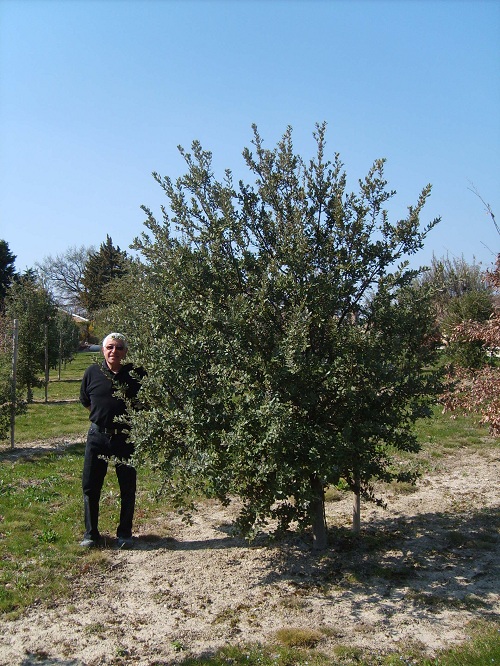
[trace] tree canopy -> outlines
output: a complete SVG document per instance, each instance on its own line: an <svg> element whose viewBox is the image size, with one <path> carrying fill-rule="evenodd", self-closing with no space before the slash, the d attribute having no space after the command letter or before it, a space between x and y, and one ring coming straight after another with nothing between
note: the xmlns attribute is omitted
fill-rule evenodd
<svg viewBox="0 0 500 666"><path fill-rule="evenodd" d="M85 264L81 281L83 288L80 298L81 303L88 313L92 316L98 311L108 304L107 291L108 285L116 279L124 275L126 271L126 253L119 248L114 246L111 237L107 234L106 241L102 243L98 251L90 253Z"/></svg>
<svg viewBox="0 0 500 666"><path fill-rule="evenodd" d="M96 253L93 246L87 247L83 245L79 247L73 246L64 252L54 256L50 255L46 256L41 263L36 264L37 272L43 284L52 294L57 303L62 307L74 312L81 313L85 296L85 289L83 283L86 265L89 257Z"/></svg>
<svg viewBox="0 0 500 666"><path fill-rule="evenodd" d="M221 181L214 177L211 154L194 141L191 154L181 148L188 172L177 180L153 174L169 200L160 222L147 207L146 230L135 244L144 261L143 275L120 318L133 343L131 358L149 373L142 390L143 409L130 418L139 459L148 458L162 469L166 489L179 507L187 508L193 491L228 502L236 495L243 503L238 525L248 535L271 520L279 530L296 521L304 527L312 525L316 546L322 547L326 540L323 506L325 488L342 478L357 495L373 498L373 479L410 479L410 471L394 465L390 450L417 451L413 425L416 419L429 414L429 404L438 387L437 377L426 369L433 358L432 337L433 320L427 288L415 285L416 271L409 269L406 258L419 250L436 219L421 229L420 216L431 187L425 187L405 218L391 222L385 207L396 192L387 189L383 160L376 160L356 193L347 191L346 176L338 153L329 161L325 156L325 124L315 127L316 155L307 163L294 152L290 127L273 151L266 149L255 126L252 149L242 153L254 182L234 184L229 169Z"/></svg>
<svg viewBox="0 0 500 666"><path fill-rule="evenodd" d="M11 284L6 297L6 319L11 320L17 319L19 323L19 350L17 366L17 386L25 388L28 402L33 399L33 388L43 384L40 375L44 373L45 365L46 334L48 337L49 365L55 367L58 355L58 337L56 331L56 323L57 307L51 296L37 281L34 273L28 270Z"/></svg>
<svg viewBox="0 0 500 666"><path fill-rule="evenodd" d="M15 273L15 261L16 257L10 250L8 243L4 240L0 240L0 310L3 304L7 289L11 283Z"/></svg>

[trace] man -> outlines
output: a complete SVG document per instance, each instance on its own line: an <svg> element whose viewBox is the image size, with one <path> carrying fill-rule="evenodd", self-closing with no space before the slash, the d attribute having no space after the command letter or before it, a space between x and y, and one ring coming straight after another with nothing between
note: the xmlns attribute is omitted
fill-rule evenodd
<svg viewBox="0 0 500 666"><path fill-rule="evenodd" d="M133 546L132 525L135 505L136 485L136 469L127 463L133 452L133 444L129 442L123 424L116 422L115 418L124 414L126 410L126 404L120 393L133 401L137 396L140 386L139 380L131 375L132 364L123 364L127 353L127 341L121 333L111 333L103 339L102 350L104 358L102 365L93 364L86 369L82 381L80 393L80 403L89 410L91 423L87 438L82 479L84 503L85 532L81 547L96 547L100 541L98 522L100 496L110 457L115 461L115 467L120 489L121 506L119 524L117 529L118 545L121 549ZM136 369L134 373L142 378L144 372Z"/></svg>

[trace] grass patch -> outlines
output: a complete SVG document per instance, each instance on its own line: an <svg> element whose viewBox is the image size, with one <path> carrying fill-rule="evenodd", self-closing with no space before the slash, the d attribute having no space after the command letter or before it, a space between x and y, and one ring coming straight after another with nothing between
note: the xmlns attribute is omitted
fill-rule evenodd
<svg viewBox="0 0 500 666"><path fill-rule="evenodd" d="M51 369L49 374L48 397L48 401L74 398L78 398L79 388L79 383L86 368L96 360L102 359L101 353L79 352L75 354L74 359L61 368L61 376L59 380L59 374L57 369ZM42 388L35 388L33 392L35 401L45 401L45 390L43 386Z"/></svg>
<svg viewBox="0 0 500 666"><path fill-rule="evenodd" d="M477 666L496 665L500 664L500 628L498 624L490 624L483 622L472 625L473 633L471 640L456 647L445 651L442 651L436 659L422 661L422 666Z"/></svg>
<svg viewBox="0 0 500 666"><path fill-rule="evenodd" d="M424 592L412 590L407 593L407 598L412 600L416 606L426 608L429 610L439 611L443 609L466 610L472 611L479 608L484 608L488 606L480 597L471 594L466 595L462 598L448 597L441 594L435 594L428 592Z"/></svg>
<svg viewBox="0 0 500 666"><path fill-rule="evenodd" d="M426 451L433 457L439 457L452 453L456 448L466 447L470 449L483 448L487 446L494 446L498 443L489 435L486 427L479 424L479 417L475 415L464 415L447 413L443 414L441 406L435 406L432 418L419 420L416 424L416 432L418 440Z"/></svg>
<svg viewBox="0 0 500 666"><path fill-rule="evenodd" d="M275 637L278 642L289 647L312 648L316 647L318 643L322 640L323 634L315 629L290 627L280 629L275 632Z"/></svg>
<svg viewBox="0 0 500 666"><path fill-rule="evenodd" d="M62 369L60 382L57 370L51 370L48 391L48 403L45 402L45 392L43 388L34 389L34 402L28 405L26 413L16 418L15 429L15 445L23 444L29 442L57 437L84 437L88 427L88 413L79 402L80 385L85 369L94 362L96 355L88 352L81 352L76 355L74 360ZM10 432L8 438L0 441L0 451L10 446Z"/></svg>
<svg viewBox="0 0 500 666"><path fill-rule="evenodd" d="M0 460L0 501L1 505L0 526L0 613L12 617L30 605L61 597L71 588L72 580L98 568L108 566L106 551L82 552L78 545L83 532L83 512L81 486L81 473L83 465L84 444L76 444L61 452L51 452L28 459L20 459L16 461ZM114 467L110 464L101 499L100 525L104 536L115 532L119 511L119 489ZM159 481L151 471L142 467L138 472L138 485L136 525L146 522L160 511L154 496Z"/></svg>
<svg viewBox="0 0 500 666"><path fill-rule="evenodd" d="M482 666L500 664L500 629L498 623L478 622L470 625L470 638L467 642L451 649L440 651L432 658L425 657L423 645L417 644L407 644L390 653L384 652L383 645L378 652L369 652L357 647L340 643L334 648L335 656L334 660L313 648L271 644L267 645L227 646L216 651L213 655L202 657L186 657L177 663L182 666L342 666ZM291 632L301 631L295 629Z"/></svg>
<svg viewBox="0 0 500 666"><path fill-rule="evenodd" d="M33 403L28 406L26 413L16 418L15 437L16 445L34 441L66 436L70 437L85 436L89 426L88 413L79 402L69 403L52 403Z"/></svg>
<svg viewBox="0 0 500 666"><path fill-rule="evenodd" d="M205 657L188 657L178 662L179 666L307 666L333 666L331 659L312 650L303 650L275 645L264 646L260 645L250 645L243 647L227 646L217 651L214 655Z"/></svg>

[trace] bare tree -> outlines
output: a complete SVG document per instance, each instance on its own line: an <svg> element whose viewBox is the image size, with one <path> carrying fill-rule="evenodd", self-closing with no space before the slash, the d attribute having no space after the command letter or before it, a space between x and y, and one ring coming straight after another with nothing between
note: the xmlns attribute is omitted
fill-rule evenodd
<svg viewBox="0 0 500 666"><path fill-rule="evenodd" d="M49 255L44 258L42 262L35 264L38 275L45 288L51 292L58 305L72 312L81 313L85 310L82 305L82 295L85 291L82 279L89 256L95 252L94 246L86 247L82 245L81 247L72 246L65 252L55 256Z"/></svg>
<svg viewBox="0 0 500 666"><path fill-rule="evenodd" d="M498 234L500 235L500 228L497 222L494 214L490 204L486 202L473 184L471 184L471 188L467 188L476 195L480 200L483 204L487 213L491 219Z"/></svg>

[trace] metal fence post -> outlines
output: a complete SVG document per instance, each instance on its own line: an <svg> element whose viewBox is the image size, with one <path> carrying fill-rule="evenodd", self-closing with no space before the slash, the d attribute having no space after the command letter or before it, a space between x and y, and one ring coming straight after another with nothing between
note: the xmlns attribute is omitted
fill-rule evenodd
<svg viewBox="0 0 500 666"><path fill-rule="evenodd" d="M16 402L16 390L17 368L18 346L18 320L14 318L13 343L12 368L12 378L11 411L11 449L15 448L15 424Z"/></svg>

